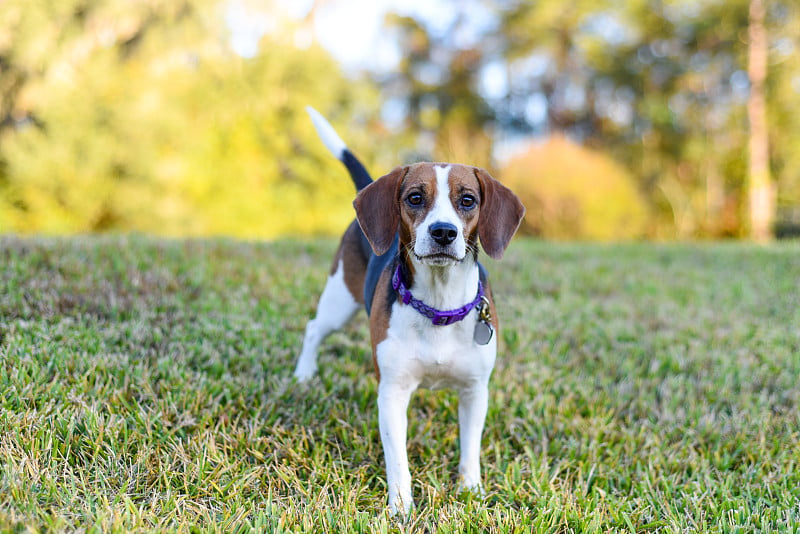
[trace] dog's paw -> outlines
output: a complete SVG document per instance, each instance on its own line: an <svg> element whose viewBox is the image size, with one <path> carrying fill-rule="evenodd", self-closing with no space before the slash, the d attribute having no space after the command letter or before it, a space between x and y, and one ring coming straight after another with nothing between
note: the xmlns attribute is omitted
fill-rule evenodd
<svg viewBox="0 0 800 534"><path fill-rule="evenodd" d="M316 374L318 369L316 365L301 365L299 362L294 372L294 377L298 382L303 383L310 381Z"/></svg>
<svg viewBox="0 0 800 534"><path fill-rule="evenodd" d="M390 517L398 517L405 518L410 514L414 504L411 495L409 494L404 497L398 494L389 497L388 505Z"/></svg>
<svg viewBox="0 0 800 534"><path fill-rule="evenodd" d="M458 483L457 489L457 493L460 494L468 493L481 498L484 498L486 494L480 480L470 478L461 476Z"/></svg>

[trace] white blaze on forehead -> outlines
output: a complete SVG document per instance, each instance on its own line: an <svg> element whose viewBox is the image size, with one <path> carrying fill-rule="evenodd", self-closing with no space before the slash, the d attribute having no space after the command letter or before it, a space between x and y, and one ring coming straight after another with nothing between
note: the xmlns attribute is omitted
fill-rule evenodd
<svg viewBox="0 0 800 534"><path fill-rule="evenodd" d="M442 188L449 190L449 173L451 169L450 164L445 166L434 166L434 170L436 174L437 180L437 187Z"/></svg>
<svg viewBox="0 0 800 534"><path fill-rule="evenodd" d="M433 207L426 220L428 224L439 222L448 222L455 225L460 228L460 219L453 208L450 197L449 175L451 168L450 164L446 166L434 166L434 170L436 174L437 186L436 196Z"/></svg>

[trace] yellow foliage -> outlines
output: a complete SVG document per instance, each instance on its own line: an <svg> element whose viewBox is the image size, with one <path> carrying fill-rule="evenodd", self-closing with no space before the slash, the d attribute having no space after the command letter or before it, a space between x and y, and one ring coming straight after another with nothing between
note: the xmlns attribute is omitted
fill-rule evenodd
<svg viewBox="0 0 800 534"><path fill-rule="evenodd" d="M552 239L573 239L606 241L634 239L644 237L648 215L647 206L636 189L633 178L619 165L608 156L579 146L562 136L553 136L544 142L531 145L524 153L511 159L498 174L502 180L518 194L528 209L521 228L522 233Z"/></svg>
<svg viewBox="0 0 800 534"><path fill-rule="evenodd" d="M347 174L321 144L303 107L310 104L346 125L354 123L356 106L361 110L362 124L354 124L360 154L371 164L383 144L362 117L376 112L377 102L372 89L344 77L336 63L318 45L300 50L279 37L265 37L255 58L241 58L196 22L182 18L183 27L168 21L146 33L136 48L124 53L114 46L89 48L75 66L63 60L54 61L51 71L69 71L69 77L45 76L28 92L32 121L4 131L0 143L0 213L0 232L69 233L103 231L135 231L165 235L228 235L247 238L273 238L285 235L333 234L341 232L353 217L352 201L355 191ZM38 20L52 22L41 12ZM26 17L37 15L25 7Z"/></svg>

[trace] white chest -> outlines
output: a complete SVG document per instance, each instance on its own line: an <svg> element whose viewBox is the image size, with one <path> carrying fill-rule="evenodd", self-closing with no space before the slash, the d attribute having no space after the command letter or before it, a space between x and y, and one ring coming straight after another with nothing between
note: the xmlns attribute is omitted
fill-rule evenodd
<svg viewBox="0 0 800 534"><path fill-rule="evenodd" d="M386 339L377 346L376 354L382 380L386 379L408 381L410 385L436 389L442 387L462 387L478 381L487 381L494 365L496 351L496 334L487 345L479 345L474 340L474 331L477 320L477 312L473 311L463 320L449 326L435 326L426 318L409 306L396 302L393 306Z"/></svg>

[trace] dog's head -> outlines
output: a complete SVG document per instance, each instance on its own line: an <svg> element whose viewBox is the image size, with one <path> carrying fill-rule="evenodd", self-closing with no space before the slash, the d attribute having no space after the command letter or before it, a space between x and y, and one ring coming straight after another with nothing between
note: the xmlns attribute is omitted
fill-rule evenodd
<svg viewBox="0 0 800 534"><path fill-rule="evenodd" d="M462 261L469 254L476 254L478 237L488 255L497 260L501 257L526 212L517 196L482 169L456 164L418 163L410 166L398 167L362 190L354 201L358 222L376 254L381 256L389 249L395 236L399 231L401 244L421 263L431 265L448 265Z"/></svg>

